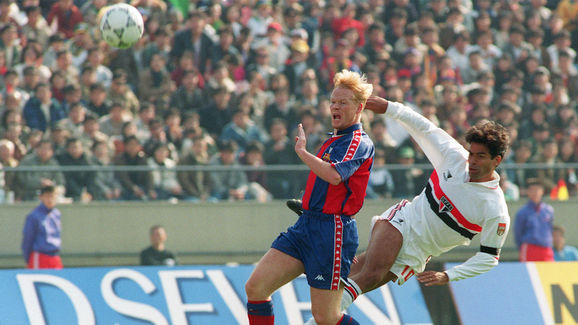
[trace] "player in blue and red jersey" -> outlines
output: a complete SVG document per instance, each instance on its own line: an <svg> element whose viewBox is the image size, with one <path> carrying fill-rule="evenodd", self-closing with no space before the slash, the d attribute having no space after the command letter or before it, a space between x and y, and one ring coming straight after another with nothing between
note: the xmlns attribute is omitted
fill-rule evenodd
<svg viewBox="0 0 578 325"><path fill-rule="evenodd" d="M350 71L344 70L335 75L334 82L335 87L331 95L332 126L334 130L332 137L325 142L316 156L306 151L306 138L302 125L299 125L295 148L297 155L311 169L303 198L303 212L298 221L274 241L271 248L259 262L246 284L245 289L247 294L249 321L251 325L274 325L273 307L271 301L271 295L279 288L305 272L310 289L313 315L318 324L358 324L354 319L340 311L340 304L343 288L341 281L347 279L350 267L358 245L358 239L355 215L362 207L373 161L374 147L368 136L363 132L360 120L366 102L372 91L372 85L367 83L365 77Z"/></svg>

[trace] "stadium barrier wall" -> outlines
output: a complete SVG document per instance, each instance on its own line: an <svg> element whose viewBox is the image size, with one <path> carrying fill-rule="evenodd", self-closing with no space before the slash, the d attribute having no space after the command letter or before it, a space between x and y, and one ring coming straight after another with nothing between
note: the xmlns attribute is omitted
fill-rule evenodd
<svg viewBox="0 0 578 325"><path fill-rule="evenodd" d="M553 262L523 263L507 262L500 264L489 272L474 278L450 283L450 287L459 317L463 325L509 325L513 324L536 325L573 325L578 324L578 262ZM448 268L456 264L448 264Z"/></svg>
<svg viewBox="0 0 578 325"><path fill-rule="evenodd" d="M248 325L245 303L244 285L252 270L253 265L231 266L217 266L161 267L73 268L56 271L0 270L0 287L4 288L0 299L0 324L122 324L126 325L150 323L158 325L205 324L232 324ZM347 311L362 324L394 325L399 324L432 324L426 305L415 277L401 287L391 283L357 299ZM311 317L311 308L309 290L306 279L302 276L284 286L273 295L276 324L301 325Z"/></svg>
<svg viewBox="0 0 578 325"><path fill-rule="evenodd" d="M58 206L62 213L63 262L65 266L97 266L138 265L138 253L149 245L149 228L155 224L164 224L168 233L167 248L176 253L180 264L220 264L229 262L252 263L257 261L277 235L296 221L296 215L285 207L284 200L260 204L252 202L201 203L127 202L76 204ZM26 214L37 204L29 203L0 206L0 222L3 226L0 248L0 268L21 268L25 266L20 249L22 230ZM577 200L551 202L555 209L555 223L566 226L568 244L578 245L578 222L576 218ZM357 216L361 251L367 247L371 216L382 213L397 200L368 200ZM475 238L470 247L458 248L431 261L463 261L479 249L479 239ZM514 244L513 231L510 231L502 255L502 260L517 260L517 251ZM512 221L517 210L524 204L526 200L509 203Z"/></svg>

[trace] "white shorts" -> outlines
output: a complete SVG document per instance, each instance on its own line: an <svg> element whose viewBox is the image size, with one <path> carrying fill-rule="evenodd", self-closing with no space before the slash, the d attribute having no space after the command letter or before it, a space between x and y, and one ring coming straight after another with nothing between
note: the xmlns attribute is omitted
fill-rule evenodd
<svg viewBox="0 0 578 325"><path fill-rule="evenodd" d="M399 286L404 283L416 273L423 272L427 263L431 259L431 254L429 253L420 246L420 237L412 232L410 216L405 213L409 209L403 209L407 204L411 204L406 200L404 200L390 208L382 214L372 218L371 231L373 231L374 225L379 220L386 220L402 233L403 241L402 246L396 259L393 265L389 271L393 273L397 276L397 282Z"/></svg>

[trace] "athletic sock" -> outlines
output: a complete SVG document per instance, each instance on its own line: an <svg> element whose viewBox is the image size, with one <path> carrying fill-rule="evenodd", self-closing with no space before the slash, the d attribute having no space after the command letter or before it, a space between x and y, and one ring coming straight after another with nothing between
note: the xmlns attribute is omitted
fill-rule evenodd
<svg viewBox="0 0 578 325"><path fill-rule="evenodd" d="M353 302L362 292L360 288L352 279L348 278L347 281L344 281L344 294L342 295L341 310L346 310Z"/></svg>
<svg viewBox="0 0 578 325"><path fill-rule="evenodd" d="M247 304L248 315L249 323L251 325L274 325L273 305L271 300L261 301L253 301L249 300Z"/></svg>
<svg viewBox="0 0 578 325"><path fill-rule="evenodd" d="M337 324L338 325L360 325L355 319L350 316L344 313L341 319Z"/></svg>

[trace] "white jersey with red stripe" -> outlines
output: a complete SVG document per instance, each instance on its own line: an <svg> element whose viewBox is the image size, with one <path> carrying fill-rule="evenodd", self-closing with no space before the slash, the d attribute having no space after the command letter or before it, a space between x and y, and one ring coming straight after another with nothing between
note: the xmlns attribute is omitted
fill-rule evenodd
<svg viewBox="0 0 578 325"><path fill-rule="evenodd" d="M410 230L404 236L404 247L407 240L415 240L411 246L418 247L422 256L435 256L461 245L469 245L475 235L480 234L481 247L479 252L463 264L446 271L451 281L470 277L486 272L497 264L500 250L505 240L509 227L510 219L503 193L499 186L499 177L496 172L493 180L486 182L470 182L468 170L468 151L447 133L410 108L399 103L390 102L385 116L397 120L410 134L424 152L435 169L431 176L425 189L409 203L402 206L398 209ZM417 267L415 272L421 272L425 266L425 261L422 267ZM389 213L395 213L395 209ZM388 215L381 218L386 219Z"/></svg>

